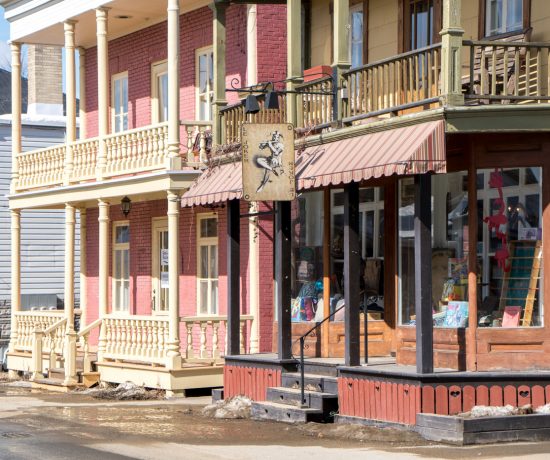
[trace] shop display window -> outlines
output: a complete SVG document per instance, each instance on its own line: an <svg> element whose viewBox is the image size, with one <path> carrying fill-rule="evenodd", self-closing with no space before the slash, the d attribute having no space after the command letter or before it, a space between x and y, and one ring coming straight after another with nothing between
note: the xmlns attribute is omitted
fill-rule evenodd
<svg viewBox="0 0 550 460"><path fill-rule="evenodd" d="M468 228L468 209L467 176L466 171L447 174L433 175L431 179L432 195L431 201L432 221L432 303L433 323L435 327L466 327L468 323L468 253L469 249ZM398 224L398 265L399 317L401 325L415 325L415 262L414 217L415 210L414 197L414 178L406 178L399 181Z"/></svg>
<svg viewBox="0 0 550 460"><path fill-rule="evenodd" d="M542 168L538 167L529 168L495 169L478 170L477 204L478 214L478 225L477 252L480 268L479 272L480 282L478 301L478 327L499 327L504 328L541 326L543 320L541 283L542 275Z"/></svg>

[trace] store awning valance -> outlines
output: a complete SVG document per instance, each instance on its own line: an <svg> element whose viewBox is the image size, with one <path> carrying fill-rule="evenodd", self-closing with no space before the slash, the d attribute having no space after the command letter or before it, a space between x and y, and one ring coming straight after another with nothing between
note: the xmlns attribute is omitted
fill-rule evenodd
<svg viewBox="0 0 550 460"><path fill-rule="evenodd" d="M296 177L298 190L305 190L324 186L344 184L386 176L420 174L429 172L442 173L446 171L446 163L444 121L434 121L355 137L308 148L296 153ZM214 166L206 170L203 174L182 197L182 206L206 205L242 197L242 169L239 161Z"/></svg>

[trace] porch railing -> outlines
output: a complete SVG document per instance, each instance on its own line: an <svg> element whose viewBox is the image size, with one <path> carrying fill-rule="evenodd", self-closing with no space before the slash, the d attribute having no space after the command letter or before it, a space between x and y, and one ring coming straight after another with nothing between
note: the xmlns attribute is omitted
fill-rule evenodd
<svg viewBox="0 0 550 460"><path fill-rule="evenodd" d="M253 114L246 114L244 105L240 102L229 105L220 111L221 122L224 134L223 144L232 144L241 142L241 127L244 122L257 123L284 123L286 119L285 95L279 95L279 109L265 109L265 102L262 98L258 98L258 102L260 107L260 112Z"/></svg>
<svg viewBox="0 0 550 460"><path fill-rule="evenodd" d="M208 137L211 132L212 124L208 121L181 121L180 123L185 133L186 159L188 163L199 162L204 163L207 159Z"/></svg>
<svg viewBox="0 0 550 460"><path fill-rule="evenodd" d="M467 101L479 103L489 103L493 102L510 103L546 102L550 101L550 43L486 41L476 41L464 40L463 44L468 61L467 69L462 79L463 87Z"/></svg>
<svg viewBox="0 0 550 460"><path fill-rule="evenodd" d="M440 87L441 59L441 44L436 44L431 46L398 55L368 64L358 68L343 73L344 82L347 89L347 102L344 98L344 122L350 122L374 116L386 114L438 102L441 94Z"/></svg>
<svg viewBox="0 0 550 460"><path fill-rule="evenodd" d="M14 351L32 352L33 349L34 335L35 330L44 331L57 323L64 318L64 311L26 311L24 312L17 312L14 314L15 318L16 338L15 336ZM62 350L64 333L65 331L57 332L52 339L52 344L47 349L53 348L57 350Z"/></svg>
<svg viewBox="0 0 550 460"><path fill-rule="evenodd" d="M210 316L193 316L181 318L181 322L185 324L186 334L186 338L182 342L186 348L184 356L187 360L200 359L216 360L226 353L227 341L226 335L227 329L227 316L222 316L212 315ZM246 324L253 320L253 315L240 315L240 347L241 353L250 352L249 342L247 334L248 329ZM199 339L197 348L195 341L197 335Z"/></svg>
<svg viewBox="0 0 550 460"><path fill-rule="evenodd" d="M63 183L64 171L64 165L66 154L66 145L57 145L48 148L27 152L20 153L17 157L19 168L19 178L17 184L17 189L23 189L38 188L55 185L59 185Z"/></svg>
<svg viewBox="0 0 550 460"><path fill-rule="evenodd" d="M297 94L297 121L298 127L305 128L319 128L328 127L333 120L333 82L332 77L328 76L297 85L296 90L299 93L300 91L309 92L310 94Z"/></svg>
<svg viewBox="0 0 550 460"><path fill-rule="evenodd" d="M104 350L101 358L113 360L152 363L162 365L166 365L168 361L168 345L169 322L168 318L149 316L126 316L110 315L102 319L102 329L101 334L104 339Z"/></svg>

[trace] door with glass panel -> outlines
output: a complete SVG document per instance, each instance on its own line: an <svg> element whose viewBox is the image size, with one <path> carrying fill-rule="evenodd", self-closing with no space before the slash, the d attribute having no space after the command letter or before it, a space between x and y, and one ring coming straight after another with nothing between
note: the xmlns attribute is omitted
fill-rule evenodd
<svg viewBox="0 0 550 460"><path fill-rule="evenodd" d="M169 269L168 258L168 227L166 219L153 221L153 275L152 298L152 308L153 312L158 313L166 312L168 309Z"/></svg>
<svg viewBox="0 0 550 460"><path fill-rule="evenodd" d="M217 215L211 214L203 214L198 216L197 229L197 295L198 315L216 315L219 313L218 308L218 226Z"/></svg>
<svg viewBox="0 0 550 460"><path fill-rule="evenodd" d="M112 261L113 265L112 270L112 301L113 311L118 312L128 312L129 308L129 301L130 283L129 270L130 229L128 222L115 222L113 226L113 248Z"/></svg>

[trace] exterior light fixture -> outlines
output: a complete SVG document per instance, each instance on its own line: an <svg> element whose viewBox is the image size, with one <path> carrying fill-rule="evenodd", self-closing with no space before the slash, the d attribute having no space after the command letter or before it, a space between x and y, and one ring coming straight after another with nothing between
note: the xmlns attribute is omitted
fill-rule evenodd
<svg viewBox="0 0 550 460"><path fill-rule="evenodd" d="M259 104L256 96L252 94L250 94L246 97L245 102L245 113L248 114L254 114L259 112L260 110Z"/></svg>
<svg viewBox="0 0 550 460"><path fill-rule="evenodd" d="M129 197L127 196L125 196L121 201L121 210L124 216L127 217L131 210L131 201Z"/></svg>
<svg viewBox="0 0 550 460"><path fill-rule="evenodd" d="M274 109L278 110L279 108L279 96L278 92L274 91L269 91L266 95L265 101L265 105L264 105L266 109Z"/></svg>

